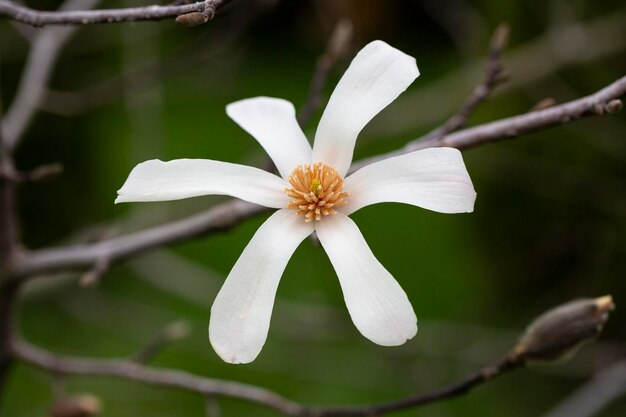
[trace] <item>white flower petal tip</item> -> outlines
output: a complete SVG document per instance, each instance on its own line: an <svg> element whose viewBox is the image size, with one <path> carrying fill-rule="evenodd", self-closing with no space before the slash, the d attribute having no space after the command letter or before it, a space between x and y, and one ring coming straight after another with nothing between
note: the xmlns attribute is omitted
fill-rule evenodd
<svg viewBox="0 0 626 417"><path fill-rule="evenodd" d="M398 283L373 255L355 223L348 217L340 213L334 216L329 216L316 224L316 230L321 243L326 251L339 279L346 304L354 324L363 336L375 343L384 346L395 346L403 344L417 334L417 319L408 297Z"/></svg>
<svg viewBox="0 0 626 417"><path fill-rule="evenodd" d="M257 231L235 264L216 298L212 307L209 326L209 340L214 349L223 360L229 363L249 363L258 356L267 338L276 291L283 272L289 260L299 244L314 231L314 226L310 223L306 223L293 210L283 209L274 213Z"/></svg>
<svg viewBox="0 0 626 417"><path fill-rule="evenodd" d="M382 41L374 41L365 46L356 56L337 85L322 116L316 133L313 151L313 162L323 162L336 169L342 176L346 174L350 165L357 136L369 121L398 97L420 75L415 59Z"/></svg>
<svg viewBox="0 0 626 417"><path fill-rule="evenodd" d="M226 112L229 117L259 142L271 158L283 178L287 178L296 166L305 162L309 162L311 158L311 147L297 122L295 109L292 103L283 99L267 97L257 97L237 101L226 106Z"/></svg>
<svg viewBox="0 0 626 417"><path fill-rule="evenodd" d="M138 164L131 172L128 178L118 193L115 203L130 202L169 201L205 195L228 195L257 204L273 208L282 208L287 204L288 200L284 194L284 190L288 183L279 177L257 168L237 164L201 159L181 159L165 162L158 160L151 160Z"/></svg>
<svg viewBox="0 0 626 417"><path fill-rule="evenodd" d="M381 40L374 40L365 46L358 54L377 54L389 57L395 56L398 59L404 60L408 65L405 66L406 76L411 80L409 84L421 75L420 74L415 58L409 55Z"/></svg>
<svg viewBox="0 0 626 417"><path fill-rule="evenodd" d="M430 210L448 214L473 212L477 196L460 151L454 148L441 147L424 149L373 163L362 168L345 179L345 188L350 194L347 205L338 209L343 213L348 215L368 205L384 202L396 202L414 205Z"/></svg>

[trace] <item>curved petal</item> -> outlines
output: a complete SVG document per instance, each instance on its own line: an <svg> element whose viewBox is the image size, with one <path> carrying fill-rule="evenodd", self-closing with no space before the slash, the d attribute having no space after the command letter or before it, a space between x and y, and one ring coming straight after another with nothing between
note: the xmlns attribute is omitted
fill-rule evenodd
<svg viewBox="0 0 626 417"><path fill-rule="evenodd" d="M256 139L270 156L283 178L287 178L298 165L311 162L311 148L297 121L294 106L288 101L282 99L266 97L257 97L239 101L229 104L226 108L226 113L241 127Z"/></svg>
<svg viewBox="0 0 626 417"><path fill-rule="evenodd" d="M419 75L415 59L381 41L374 41L365 46L356 56L336 87L323 114L316 133L313 150L313 162L321 161L333 167L344 177L351 163L356 138L365 125L376 115L398 97Z"/></svg>
<svg viewBox="0 0 626 417"><path fill-rule="evenodd" d="M301 241L311 234L314 228L312 224L304 222L302 216L298 216L294 210L282 209L273 214L258 230L243 252L231 271L215 300L211 310L209 329L210 342L217 353L224 361L231 363L248 363L254 360L261 350L267 337L274 300L279 281L288 261Z"/></svg>
<svg viewBox="0 0 626 417"><path fill-rule="evenodd" d="M405 293L393 277L374 256L355 223L345 215L339 213L333 216L328 216L316 223L317 234L332 263L339 278L348 310L357 329L367 338L375 343L385 346L394 346L402 344L417 333L417 320L412 307Z"/></svg>
<svg viewBox="0 0 626 417"><path fill-rule="evenodd" d="M246 201L273 208L280 208L285 207L288 201L284 191L288 184L280 177L259 169L247 166L217 161L200 159L180 159L165 162L158 160L151 160L138 164L131 172L128 178L118 193L115 203L129 202L169 201L204 195L229 195Z"/></svg>
<svg viewBox="0 0 626 417"><path fill-rule="evenodd" d="M344 190L349 193L348 204L338 210L347 215L369 205L382 202L397 202L409 204L444 213L453 213L472 212L476 196L472 183L459 150L452 148L429 148L367 165L346 178Z"/></svg>

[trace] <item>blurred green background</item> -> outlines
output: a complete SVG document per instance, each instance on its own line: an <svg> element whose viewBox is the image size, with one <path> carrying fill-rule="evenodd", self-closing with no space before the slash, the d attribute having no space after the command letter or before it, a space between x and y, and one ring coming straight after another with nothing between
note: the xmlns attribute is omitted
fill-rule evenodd
<svg viewBox="0 0 626 417"><path fill-rule="evenodd" d="M621 115L592 119L463 152L478 195L474 214L446 215L402 205L386 204L366 208L353 215L375 255L405 288L419 318L420 332L402 347L384 349L362 338L350 321L335 274L323 250L306 240L290 261L280 285L267 344L255 363L236 366L222 363L207 342L209 308L226 275L266 215L247 221L228 233L190 241L114 266L95 288L79 288L75 273L32 281L21 296L18 319L26 339L62 354L114 357L131 356L168 324L181 319L190 324L191 335L168 348L153 364L183 369L197 374L261 385L295 400L312 404L364 404L397 398L453 382L504 355L529 320L550 307L576 297L612 294L618 306L599 341L565 364L520 370L460 398L396 415L430 416L542 416L603 367L626 356L623 297L626 292L626 186L626 119ZM314 67L337 20L348 17L355 27L351 50L332 71L325 92L325 100L356 52L370 40L381 39L415 57L422 74L403 96L384 111L361 133L354 159L392 150L432 129L451 115L481 79L490 34L501 21L511 24L511 39L503 60L511 79L470 118L471 125L524 112L546 97L561 103L593 92L625 74L626 12L623 1L401 0L318 0L304 1L238 0L222 10L212 23L193 28L180 28L171 22L92 26L81 29L62 53L50 84L52 92L31 126L17 156L18 168L27 170L44 163L59 162L66 167L62 177L22 188L19 201L24 241L33 248L91 240L137 230L206 209L225 198L205 197L169 203L113 205L115 194L134 165L146 159L205 158L262 166L267 158L258 144L225 115L225 105L238 99L262 95L287 98L298 107L305 100ZM201 396L110 379L71 377L65 381L68 393L93 393L104 401L103 416L205 416L205 400ZM3 417L43 417L54 400L53 378L29 365L15 367L0 412ZM12 23L0 23L1 95L6 108L14 95L29 45ZM255 405L220 398L222 416L272 416L277 414ZM626 399L619 400L597 415L606 417L626 415ZM27 1L38 9L56 9L60 1ZM151 2L106 1L102 7L120 7ZM305 130L312 138L320 112Z"/></svg>

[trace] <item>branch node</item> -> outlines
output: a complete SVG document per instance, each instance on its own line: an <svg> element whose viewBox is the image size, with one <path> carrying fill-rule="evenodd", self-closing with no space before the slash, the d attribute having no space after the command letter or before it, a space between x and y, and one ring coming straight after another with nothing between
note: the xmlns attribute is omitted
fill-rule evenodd
<svg viewBox="0 0 626 417"><path fill-rule="evenodd" d="M110 260L107 258L98 258L95 262L91 270L84 273L79 279L79 286L84 288L88 288L96 286L99 282L103 274L109 269L110 265Z"/></svg>
<svg viewBox="0 0 626 417"><path fill-rule="evenodd" d="M608 114L613 114L617 113L622 110L623 106L623 104L622 100L618 99L613 99L608 102L604 107L604 111Z"/></svg>

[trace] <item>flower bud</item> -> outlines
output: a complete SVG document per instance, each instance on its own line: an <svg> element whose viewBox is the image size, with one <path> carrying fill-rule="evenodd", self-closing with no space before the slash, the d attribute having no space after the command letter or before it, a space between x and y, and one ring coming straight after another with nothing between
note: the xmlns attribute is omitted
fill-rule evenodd
<svg viewBox="0 0 626 417"><path fill-rule="evenodd" d="M547 362L569 359L581 345L592 340L598 336L608 318L609 311L615 308L611 295L607 295L599 298L574 300L547 311L532 322L509 355L513 360L523 362Z"/></svg>
<svg viewBox="0 0 626 417"><path fill-rule="evenodd" d="M204 13L200 12L192 12L186 14L180 15L176 17L175 22L176 23L182 26L191 27L206 23L209 19L210 20L208 15Z"/></svg>

